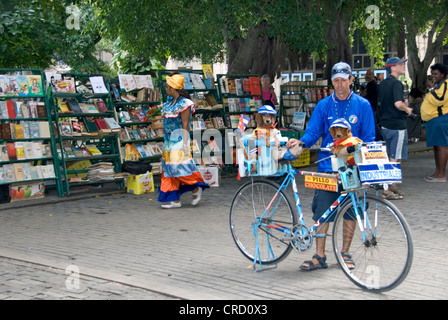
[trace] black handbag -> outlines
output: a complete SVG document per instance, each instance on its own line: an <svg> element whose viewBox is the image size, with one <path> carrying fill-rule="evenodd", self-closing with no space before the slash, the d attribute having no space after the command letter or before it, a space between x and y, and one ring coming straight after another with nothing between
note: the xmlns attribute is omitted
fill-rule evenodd
<svg viewBox="0 0 448 320"><path fill-rule="evenodd" d="M124 161L122 165L122 171L137 175L146 173L147 172L151 172L152 168L151 164L146 162L132 161Z"/></svg>

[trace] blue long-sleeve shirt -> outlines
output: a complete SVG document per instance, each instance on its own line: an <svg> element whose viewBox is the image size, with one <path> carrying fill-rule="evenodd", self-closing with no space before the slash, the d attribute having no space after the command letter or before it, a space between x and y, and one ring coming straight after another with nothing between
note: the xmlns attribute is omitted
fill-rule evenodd
<svg viewBox="0 0 448 320"><path fill-rule="evenodd" d="M312 114L304 135L300 140L304 143L306 148L313 146L322 135L322 142L321 146L324 147L333 142L329 129L332 123L338 118L344 118L350 123L352 135L366 142L371 142L375 140L375 125L373 112L369 102L364 98L352 92L351 98L341 101L333 94L319 102L316 106ZM318 163L318 171L321 172L325 171L332 172L331 161L329 158ZM332 154L327 151L320 151L318 158L319 160L330 156Z"/></svg>

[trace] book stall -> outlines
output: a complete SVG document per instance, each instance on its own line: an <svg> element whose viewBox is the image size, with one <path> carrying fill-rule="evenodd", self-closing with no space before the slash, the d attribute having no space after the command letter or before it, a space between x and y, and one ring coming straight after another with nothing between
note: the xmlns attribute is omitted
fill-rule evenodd
<svg viewBox="0 0 448 320"><path fill-rule="evenodd" d="M154 176L161 175L161 161L163 146L163 119L161 115L161 105L167 98L163 85L169 73L178 72L185 76L184 86L195 104L195 111L191 124L191 147L193 158L206 182L215 188L220 185L221 175L236 173L237 128L243 115L247 129L256 128L255 115L263 104L260 77L256 75L235 75L219 74L215 80L210 65L204 65L200 70L159 70L156 79L149 75L118 74L116 78L106 79L103 75L71 74L57 74L30 69L0 69L0 188L7 197L0 198L0 202L5 202L44 197L49 188L56 188L58 197L68 196L73 187L115 182L118 187L134 194L154 192ZM303 133L315 103L330 93L330 88L323 83L291 83L281 86L279 121L282 136L299 138ZM310 154L296 161L297 166L309 165Z"/></svg>

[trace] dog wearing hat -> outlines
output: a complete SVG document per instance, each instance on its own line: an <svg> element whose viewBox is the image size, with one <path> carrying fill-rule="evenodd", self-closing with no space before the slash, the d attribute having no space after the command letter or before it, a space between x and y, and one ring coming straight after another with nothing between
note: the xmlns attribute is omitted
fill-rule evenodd
<svg viewBox="0 0 448 320"><path fill-rule="evenodd" d="M255 120L257 125L256 129L253 131L252 136L258 139L264 139L266 143L266 146L270 147L270 141L271 135L274 139L275 145L278 146L280 145L279 134L279 130L275 129L276 123L277 111L273 107L269 105L265 105L260 108L255 116Z"/></svg>
<svg viewBox="0 0 448 320"><path fill-rule="evenodd" d="M355 165L355 161L353 155L349 155L347 151L347 147L355 145L364 142L360 139L352 136L351 130L351 126L349 122L343 118L339 118L333 122L329 129L331 135L334 141L331 146L331 152L339 158L343 159L345 163Z"/></svg>

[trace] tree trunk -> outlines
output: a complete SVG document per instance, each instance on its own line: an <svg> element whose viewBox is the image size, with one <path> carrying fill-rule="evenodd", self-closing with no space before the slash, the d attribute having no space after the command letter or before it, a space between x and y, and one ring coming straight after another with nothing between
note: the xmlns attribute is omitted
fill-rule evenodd
<svg viewBox="0 0 448 320"><path fill-rule="evenodd" d="M328 46L326 64L324 77L330 81L331 81L331 70L334 64L340 62L345 62L352 66L352 48L349 39L349 26L352 16L351 10L345 6L338 9L332 8L334 4L327 8L327 17L328 25L327 38ZM334 12L336 12L336 17L334 17Z"/></svg>
<svg viewBox="0 0 448 320"><path fill-rule="evenodd" d="M249 30L246 38L239 38L227 42L227 47L229 59L229 65L228 74L250 74L259 75L268 74L272 82L276 76L280 76L281 71L285 69L285 62L289 52L288 48L282 41L281 37L272 38L267 36L265 31L268 27L266 23L261 23L260 25L253 27Z"/></svg>
<svg viewBox="0 0 448 320"><path fill-rule="evenodd" d="M427 48L423 60L420 60L416 39L418 32L417 28L412 28L410 23L407 24L407 33L408 63L408 70L412 83L412 87L418 87L424 94L427 90L427 74L429 69L438 49L441 48L444 40L448 34L448 23L442 24L442 27L437 34L437 28L441 27L441 22L444 18L444 13L441 13L439 17L435 21L432 27L428 32L427 37Z"/></svg>

